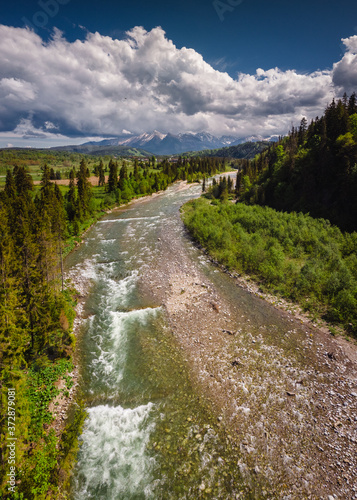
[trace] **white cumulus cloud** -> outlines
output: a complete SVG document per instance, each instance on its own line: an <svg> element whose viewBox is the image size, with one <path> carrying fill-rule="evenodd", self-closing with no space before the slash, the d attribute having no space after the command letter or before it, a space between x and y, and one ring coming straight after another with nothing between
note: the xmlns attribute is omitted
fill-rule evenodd
<svg viewBox="0 0 357 500"><path fill-rule="evenodd" d="M135 27L121 40L95 33L87 33L85 41L68 42L59 30L55 30L50 41L45 43L37 34L26 28L16 28L0 25L0 136L11 131L18 137L64 137L111 136L120 135L124 130L139 133L156 129L166 132L207 131L217 135L229 134L238 136L283 134L303 116L310 118L320 115L335 94L335 88L350 91L357 86L357 36L344 40L347 54L330 70L301 74L293 70L285 71L275 68L265 71L258 68L255 74L239 74L235 80L227 73L213 69L195 50L183 47L179 50L160 27L147 31L141 27Z"/></svg>
<svg viewBox="0 0 357 500"><path fill-rule="evenodd" d="M342 59L333 66L333 84L349 94L357 90L357 36L355 35L343 40L342 41L347 49Z"/></svg>

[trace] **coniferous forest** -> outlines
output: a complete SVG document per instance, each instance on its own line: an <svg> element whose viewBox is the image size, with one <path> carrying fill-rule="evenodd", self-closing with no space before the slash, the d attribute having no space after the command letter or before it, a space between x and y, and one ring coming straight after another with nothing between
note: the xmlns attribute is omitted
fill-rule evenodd
<svg viewBox="0 0 357 500"><path fill-rule="evenodd" d="M153 157L147 162L135 160L129 169L127 161L110 160L105 167L102 160L93 168L98 180L98 186L92 186L87 179L91 174L84 157L77 168L70 169L68 187L59 186L51 181L51 170L46 164L42 168L41 185L34 186L32 178L24 165L16 165L7 172L4 189L0 191L0 365L1 399L3 408L7 407L8 388L16 391L16 427L18 472L16 498L37 499L45 498L49 491L53 498L60 498L59 487L74 456L76 438L83 416L80 408L64 432L65 438L60 442L53 427L53 417L48 405L60 393L57 382L62 378L66 386L61 390L66 396L74 381L67 375L72 369L72 357L75 341L72 330L75 313L76 293L64 279L63 259L79 240L81 233L110 208L135 198L165 189L176 180L198 181L203 177L212 175L225 169L225 160L212 158L180 159L174 163L165 160L158 164ZM1 465L0 472L0 498L12 497L7 487L6 465L10 451L7 445L8 422L5 418L7 411L1 411L0 432ZM109 172L107 183L104 170Z"/></svg>
<svg viewBox="0 0 357 500"><path fill-rule="evenodd" d="M333 100L322 117L312 120L309 125L304 117L299 127L292 129L288 136L273 144L264 152L251 161L243 159L237 181L237 193L239 200L252 204L268 205L278 210L301 211L314 217L327 219L344 230L353 231L357 229L357 99L354 93L349 99L346 93L342 100Z"/></svg>

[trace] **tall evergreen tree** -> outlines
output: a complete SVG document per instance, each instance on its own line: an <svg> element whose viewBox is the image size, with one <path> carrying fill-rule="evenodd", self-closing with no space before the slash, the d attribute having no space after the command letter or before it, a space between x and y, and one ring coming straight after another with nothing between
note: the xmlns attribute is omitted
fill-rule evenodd
<svg viewBox="0 0 357 500"><path fill-rule="evenodd" d="M105 176L104 167L102 159L101 158L100 163L98 169L98 173L99 177L98 186L104 186L105 184Z"/></svg>
<svg viewBox="0 0 357 500"><path fill-rule="evenodd" d="M23 196L27 198L31 196L30 194L33 189L33 183L31 175L26 171L25 167L21 166L15 166L13 172L15 180L16 189L18 196Z"/></svg>
<svg viewBox="0 0 357 500"><path fill-rule="evenodd" d="M4 191L8 199L13 199L16 195L16 186L14 177L11 170L7 170L6 180L5 185Z"/></svg>
<svg viewBox="0 0 357 500"><path fill-rule="evenodd" d="M76 173L74 168L72 168L69 175L69 189L66 195L67 205L66 207L68 218L71 222L75 219L76 215L76 211L77 201L75 183Z"/></svg>
<svg viewBox="0 0 357 500"><path fill-rule="evenodd" d="M348 113L350 116L356 113L357 113L357 101L356 94L357 93L353 92L349 99L348 106Z"/></svg>
<svg viewBox="0 0 357 500"><path fill-rule="evenodd" d="M111 159L109 163L109 167L108 188L108 193L115 192L118 186L118 164Z"/></svg>
<svg viewBox="0 0 357 500"><path fill-rule="evenodd" d="M80 165L79 170L77 173L77 180L78 200L77 200L80 217L81 218L88 214L90 209L90 202L92 194L91 190L91 186L89 182L88 183L89 171L87 165L84 159L82 159Z"/></svg>
<svg viewBox="0 0 357 500"><path fill-rule="evenodd" d="M123 191L126 186L125 182L124 181L128 179L127 168L126 162L124 159L123 164L120 170L120 174L119 183L118 185L121 191Z"/></svg>

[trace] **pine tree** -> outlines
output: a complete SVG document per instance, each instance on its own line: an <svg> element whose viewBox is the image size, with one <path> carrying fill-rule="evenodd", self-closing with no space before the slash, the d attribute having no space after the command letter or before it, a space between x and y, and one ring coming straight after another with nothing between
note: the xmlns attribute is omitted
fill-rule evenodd
<svg viewBox="0 0 357 500"><path fill-rule="evenodd" d="M104 186L105 184L105 178L104 167L102 159L101 158L100 163L98 169L98 173L99 177L98 186Z"/></svg>
<svg viewBox="0 0 357 500"><path fill-rule="evenodd" d="M109 193L114 192L116 191L118 184L118 164L111 159L109 163L109 168L108 187L108 191Z"/></svg>
<svg viewBox="0 0 357 500"><path fill-rule="evenodd" d="M124 159L123 163L120 173L119 183L118 185L120 190L123 191L125 186L124 180L127 180L128 177L127 172L127 166L125 161Z"/></svg>
<svg viewBox="0 0 357 500"><path fill-rule="evenodd" d="M9 215L10 203L4 203L0 198L0 319L0 373L8 365L12 370L15 366L19 367L25 364L24 353L26 347L29 340L26 318L24 314L18 273L20 272L19 265L9 224Z"/></svg>
<svg viewBox="0 0 357 500"><path fill-rule="evenodd" d="M300 145L302 145L305 139L308 126L307 120L306 117L303 117L300 123L300 125L298 135L298 141Z"/></svg>
<svg viewBox="0 0 357 500"><path fill-rule="evenodd" d="M75 219L76 213L76 194L75 181L76 173L74 168L72 168L70 172L69 179L69 189L66 195L67 204L66 208L69 221L73 221Z"/></svg>
<svg viewBox="0 0 357 500"><path fill-rule="evenodd" d="M49 168L46 163L41 169L42 171L42 177L41 182L42 188L45 188L51 184L51 173Z"/></svg>
<svg viewBox="0 0 357 500"><path fill-rule="evenodd" d="M6 196L9 200L13 199L16 195L16 186L14 177L11 170L7 170L6 180L5 185L4 191L6 195Z"/></svg>
<svg viewBox="0 0 357 500"><path fill-rule="evenodd" d="M348 113L350 116L356 113L357 113L357 101L356 94L357 93L353 92L349 99L348 108Z"/></svg>
<svg viewBox="0 0 357 500"><path fill-rule="evenodd" d="M30 197L30 193L33 189L33 183L31 175L26 171L25 167L21 166L15 166L13 172L16 187L16 191L18 196L22 196L28 198Z"/></svg>
<svg viewBox="0 0 357 500"><path fill-rule="evenodd" d="M78 209L77 213L80 219L85 216L89 213L91 196L92 196L90 183L88 181L89 173L86 162L82 159L79 170L77 173L77 181L78 199L77 201L78 205Z"/></svg>

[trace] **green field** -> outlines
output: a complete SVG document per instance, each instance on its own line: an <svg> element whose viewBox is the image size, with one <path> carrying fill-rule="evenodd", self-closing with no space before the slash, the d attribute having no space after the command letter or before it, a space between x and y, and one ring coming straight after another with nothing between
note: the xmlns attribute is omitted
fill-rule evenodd
<svg viewBox="0 0 357 500"><path fill-rule="evenodd" d="M40 150L26 150L4 149L0 151L0 187L4 186L7 170L12 169L16 165L26 167L31 176L34 181L40 181L42 176L42 167L47 164L49 167L54 169L55 173L60 172L61 179L68 179L70 170L74 167L77 170L82 159L85 158L88 167L92 176L95 165L99 165L101 157L75 153L58 151ZM104 156L102 159L105 167L106 175L108 172L108 166L111 156ZM129 175L133 168L133 160L125 158L128 168ZM123 159L119 158L119 162Z"/></svg>

